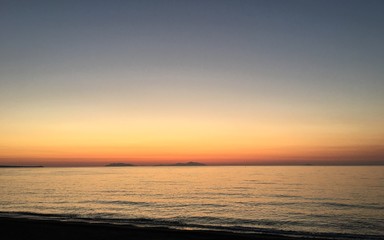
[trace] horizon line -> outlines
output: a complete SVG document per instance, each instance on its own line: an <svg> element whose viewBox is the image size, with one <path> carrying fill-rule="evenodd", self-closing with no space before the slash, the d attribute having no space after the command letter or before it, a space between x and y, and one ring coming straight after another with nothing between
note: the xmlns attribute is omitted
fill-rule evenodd
<svg viewBox="0 0 384 240"><path fill-rule="evenodd" d="M330 164L325 163L321 164L208 164L202 163L202 165L188 165L166 164L134 164L123 166L108 166L108 164L91 165L79 164L80 165L74 164L51 164L47 165L37 164L31 164L29 165L25 164L21 165L11 164L0 164L0 168L51 168L82 167L98 167L119 168L142 167L244 167L251 166L249 167L258 166L262 167L265 166L274 166L279 167L288 166L286 167L293 166L309 166L307 167L316 166L384 166L384 163L350 163L342 164L338 163ZM202 162L197 162L200 163Z"/></svg>

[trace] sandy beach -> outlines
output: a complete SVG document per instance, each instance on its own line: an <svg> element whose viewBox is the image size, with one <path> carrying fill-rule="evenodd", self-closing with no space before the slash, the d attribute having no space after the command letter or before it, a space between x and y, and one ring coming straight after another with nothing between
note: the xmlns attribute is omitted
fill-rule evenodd
<svg viewBox="0 0 384 240"><path fill-rule="evenodd" d="M141 239L164 240L231 240L231 239L242 240L261 239L278 240L311 239L309 238L297 238L274 235L235 233L215 231L177 230L162 228L146 228L127 225L117 225L102 223L67 222L51 220L38 220L22 218L14 218L0 217L0 223L2 230L2 239L40 239L38 240L51 239L63 240L86 239L98 240L105 239L128 239L137 240Z"/></svg>

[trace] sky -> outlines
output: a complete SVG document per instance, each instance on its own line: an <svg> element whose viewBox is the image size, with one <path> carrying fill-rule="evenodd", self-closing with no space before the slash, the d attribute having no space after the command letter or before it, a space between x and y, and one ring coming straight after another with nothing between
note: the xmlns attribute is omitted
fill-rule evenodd
<svg viewBox="0 0 384 240"><path fill-rule="evenodd" d="M323 0L319 1L291 0L185 1L181 0L135 1L106 0L102 1L26 1L0 0L0 164L62 166L97 165L115 161L146 165L150 164L192 161L217 164L384 164L384 1L366 0Z"/></svg>

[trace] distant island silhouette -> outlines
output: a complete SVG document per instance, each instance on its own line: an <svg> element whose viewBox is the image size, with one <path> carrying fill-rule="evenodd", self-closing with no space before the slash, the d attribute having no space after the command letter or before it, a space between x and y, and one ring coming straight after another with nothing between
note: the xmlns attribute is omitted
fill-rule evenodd
<svg viewBox="0 0 384 240"><path fill-rule="evenodd" d="M207 165L202 163L196 162L188 162L186 163L182 163L168 164L164 164L154 165L157 166L205 166Z"/></svg>
<svg viewBox="0 0 384 240"><path fill-rule="evenodd" d="M9 165L0 165L0 168L41 168L45 166L25 166Z"/></svg>
<svg viewBox="0 0 384 240"><path fill-rule="evenodd" d="M109 167L124 167L131 166L135 166L135 165L127 163L111 163L104 166Z"/></svg>
<svg viewBox="0 0 384 240"><path fill-rule="evenodd" d="M206 166L206 164L197 162L188 162L184 163L178 162L180 163L167 164L163 164L151 165L154 166ZM107 167L126 167L139 166L143 166L141 165L136 165L128 163L124 163L119 162L115 163L110 163L104 166Z"/></svg>

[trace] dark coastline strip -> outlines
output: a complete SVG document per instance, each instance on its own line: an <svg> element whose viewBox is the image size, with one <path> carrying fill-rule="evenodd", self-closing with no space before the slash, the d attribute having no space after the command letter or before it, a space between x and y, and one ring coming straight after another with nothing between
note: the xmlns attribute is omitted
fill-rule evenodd
<svg viewBox="0 0 384 240"><path fill-rule="evenodd" d="M42 168L45 166L19 166L5 165L0 165L0 168Z"/></svg>
<svg viewBox="0 0 384 240"><path fill-rule="evenodd" d="M104 223L69 222L53 220L39 220L24 218L18 218L0 217L1 235L3 239L26 239L33 240L56 239L61 240L90 239L94 240L109 239L124 239L137 240L141 239L164 240L242 240L254 240L258 239L275 240L285 240L314 239L301 237L299 238L275 235L259 234L236 233L215 231L195 230L178 230L165 228L145 227L137 227L129 225L119 225Z"/></svg>

